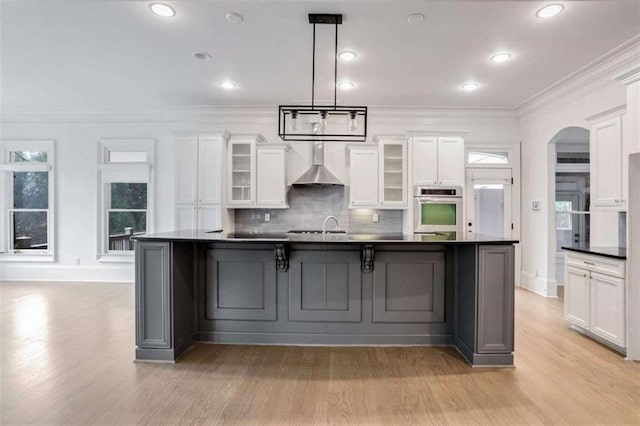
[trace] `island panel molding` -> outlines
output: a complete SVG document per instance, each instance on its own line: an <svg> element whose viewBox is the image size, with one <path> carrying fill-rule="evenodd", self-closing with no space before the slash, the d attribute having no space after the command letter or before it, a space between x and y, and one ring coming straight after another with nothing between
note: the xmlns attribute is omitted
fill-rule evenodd
<svg viewBox="0 0 640 426"><path fill-rule="evenodd" d="M472 366L513 366L513 241L464 233L451 240L444 241L422 236L406 235L394 240L386 236L344 234L328 236L306 235L290 236L284 244L281 236L253 238L199 231L178 231L136 237L136 312L137 338L136 360L174 361L195 342L250 344L370 345L453 345ZM275 253L286 248L290 250L288 270L278 269ZM372 273L362 271L363 253L375 253L368 261L375 265Z"/></svg>

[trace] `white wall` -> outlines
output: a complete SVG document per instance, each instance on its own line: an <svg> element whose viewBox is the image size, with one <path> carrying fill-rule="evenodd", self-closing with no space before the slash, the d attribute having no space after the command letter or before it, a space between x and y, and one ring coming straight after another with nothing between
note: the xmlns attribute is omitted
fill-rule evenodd
<svg viewBox="0 0 640 426"><path fill-rule="evenodd" d="M0 139L52 139L56 141L56 181L55 186L56 232L56 262L42 264L10 262L0 263L0 280L40 280L133 281L133 264L100 263L96 260L97 242L97 143L102 138L153 138L156 142L154 167L155 191L154 232L173 230L174 170L173 166L175 133L207 131L217 129L226 129L232 133L262 133L269 142L278 142L277 129L277 107L263 108L210 109L164 112L128 113L121 111L79 112L3 112L0 123ZM410 130L439 131L468 131L466 140L473 143L504 144L509 145L517 142L517 120L513 112L484 110L447 110L387 109L373 108L370 113L369 134L402 134ZM310 144L293 142L289 160L289 182L295 180L310 164ZM346 148L343 143L327 143L326 152L327 165L342 181L349 182L345 159Z"/></svg>
<svg viewBox="0 0 640 426"><path fill-rule="evenodd" d="M520 110L519 130L522 147L522 226L521 239L523 248L521 285L539 294L550 297L556 297L555 266L555 250L553 194L550 183L554 178L555 151L549 144L552 138L564 128L577 126L589 129L591 125L586 118L626 104L626 87L614 79L615 75L640 60L639 49L635 46L610 55L600 63L591 66L543 94L538 99L523 106ZM614 234L617 242L617 214L610 214L614 220L610 221L606 213L592 215L592 237L603 239ZM535 200L541 201L543 207L538 211L533 211L530 203Z"/></svg>

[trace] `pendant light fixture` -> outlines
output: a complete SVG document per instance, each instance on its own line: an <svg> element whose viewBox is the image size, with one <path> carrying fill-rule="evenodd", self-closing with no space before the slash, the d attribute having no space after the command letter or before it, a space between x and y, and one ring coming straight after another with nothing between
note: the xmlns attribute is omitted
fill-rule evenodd
<svg viewBox="0 0 640 426"><path fill-rule="evenodd" d="M279 135L284 141L326 141L365 142L367 134L367 106L347 106L337 105L337 89L338 85L337 76L338 52L338 25L342 25L342 14L309 14L309 23L313 25L312 71L311 105L279 105L278 125ZM316 42L316 25L335 25L334 80L334 100L333 105L315 105L315 64Z"/></svg>

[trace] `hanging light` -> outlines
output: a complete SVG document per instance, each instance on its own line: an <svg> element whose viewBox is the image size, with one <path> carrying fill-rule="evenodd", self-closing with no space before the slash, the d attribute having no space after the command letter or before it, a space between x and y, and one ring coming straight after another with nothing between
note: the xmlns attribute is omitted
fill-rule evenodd
<svg viewBox="0 0 640 426"><path fill-rule="evenodd" d="M319 140L326 141L365 142L367 134L367 106L337 106L337 99L338 77L337 73L338 53L338 25L342 25L342 14L309 14L309 23L313 25L313 41L312 82L311 105L279 105L278 130L279 136L286 141L312 141ZM334 84L334 100L333 105L325 105L319 106L315 104L315 64L316 42L316 27L320 24L335 25ZM309 127L299 125L298 121L304 117L308 117ZM348 116L347 127L341 127L336 124L340 122L344 123L344 118L338 118ZM291 121L290 126L286 121ZM306 131L310 133L302 133Z"/></svg>
<svg viewBox="0 0 640 426"><path fill-rule="evenodd" d="M350 132L356 132L358 128L357 117L357 112L353 111L349 111L349 121L348 128Z"/></svg>

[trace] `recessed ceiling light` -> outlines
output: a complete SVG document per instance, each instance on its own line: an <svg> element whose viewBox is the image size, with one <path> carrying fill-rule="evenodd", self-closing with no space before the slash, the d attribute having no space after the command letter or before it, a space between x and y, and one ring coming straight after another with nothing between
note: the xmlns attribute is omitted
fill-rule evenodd
<svg viewBox="0 0 640 426"><path fill-rule="evenodd" d="M503 63L509 61L511 58L511 54L506 52L500 52L495 54L491 57L491 61L495 63Z"/></svg>
<svg viewBox="0 0 640 426"><path fill-rule="evenodd" d="M163 3L151 3L149 6L150 10L157 15L163 17L172 17L176 14L175 10L171 7Z"/></svg>
<svg viewBox="0 0 640 426"><path fill-rule="evenodd" d="M346 61L350 61L355 59L357 57L357 53L353 51L343 51L338 54L339 59Z"/></svg>
<svg viewBox="0 0 640 426"><path fill-rule="evenodd" d="M354 83L350 81L342 81L337 83L337 85L340 90L349 90L353 88L354 87Z"/></svg>
<svg viewBox="0 0 640 426"><path fill-rule="evenodd" d="M407 20L408 22L412 24L419 23L423 22L425 18L423 14L417 13L412 14L408 15Z"/></svg>
<svg viewBox="0 0 640 426"><path fill-rule="evenodd" d="M228 22L235 23L241 23L243 20L243 16L237 13L233 12L226 14L226 19Z"/></svg>
<svg viewBox="0 0 640 426"><path fill-rule="evenodd" d="M231 90L236 88L236 84L234 82L230 81L223 81L219 83L218 82L219 87L220 87L226 90Z"/></svg>
<svg viewBox="0 0 640 426"><path fill-rule="evenodd" d="M540 18L549 18L554 16L560 13L564 8L563 4L556 3L555 4L551 4L546 6L542 8L537 11L536 16Z"/></svg>
<svg viewBox="0 0 640 426"><path fill-rule="evenodd" d="M211 55L205 52L197 52L192 55L197 59L202 60L207 60L211 59Z"/></svg>
<svg viewBox="0 0 640 426"><path fill-rule="evenodd" d="M462 90L465 91L469 92L477 90L480 86L478 83L472 82L466 82L468 83L464 83L461 87Z"/></svg>

